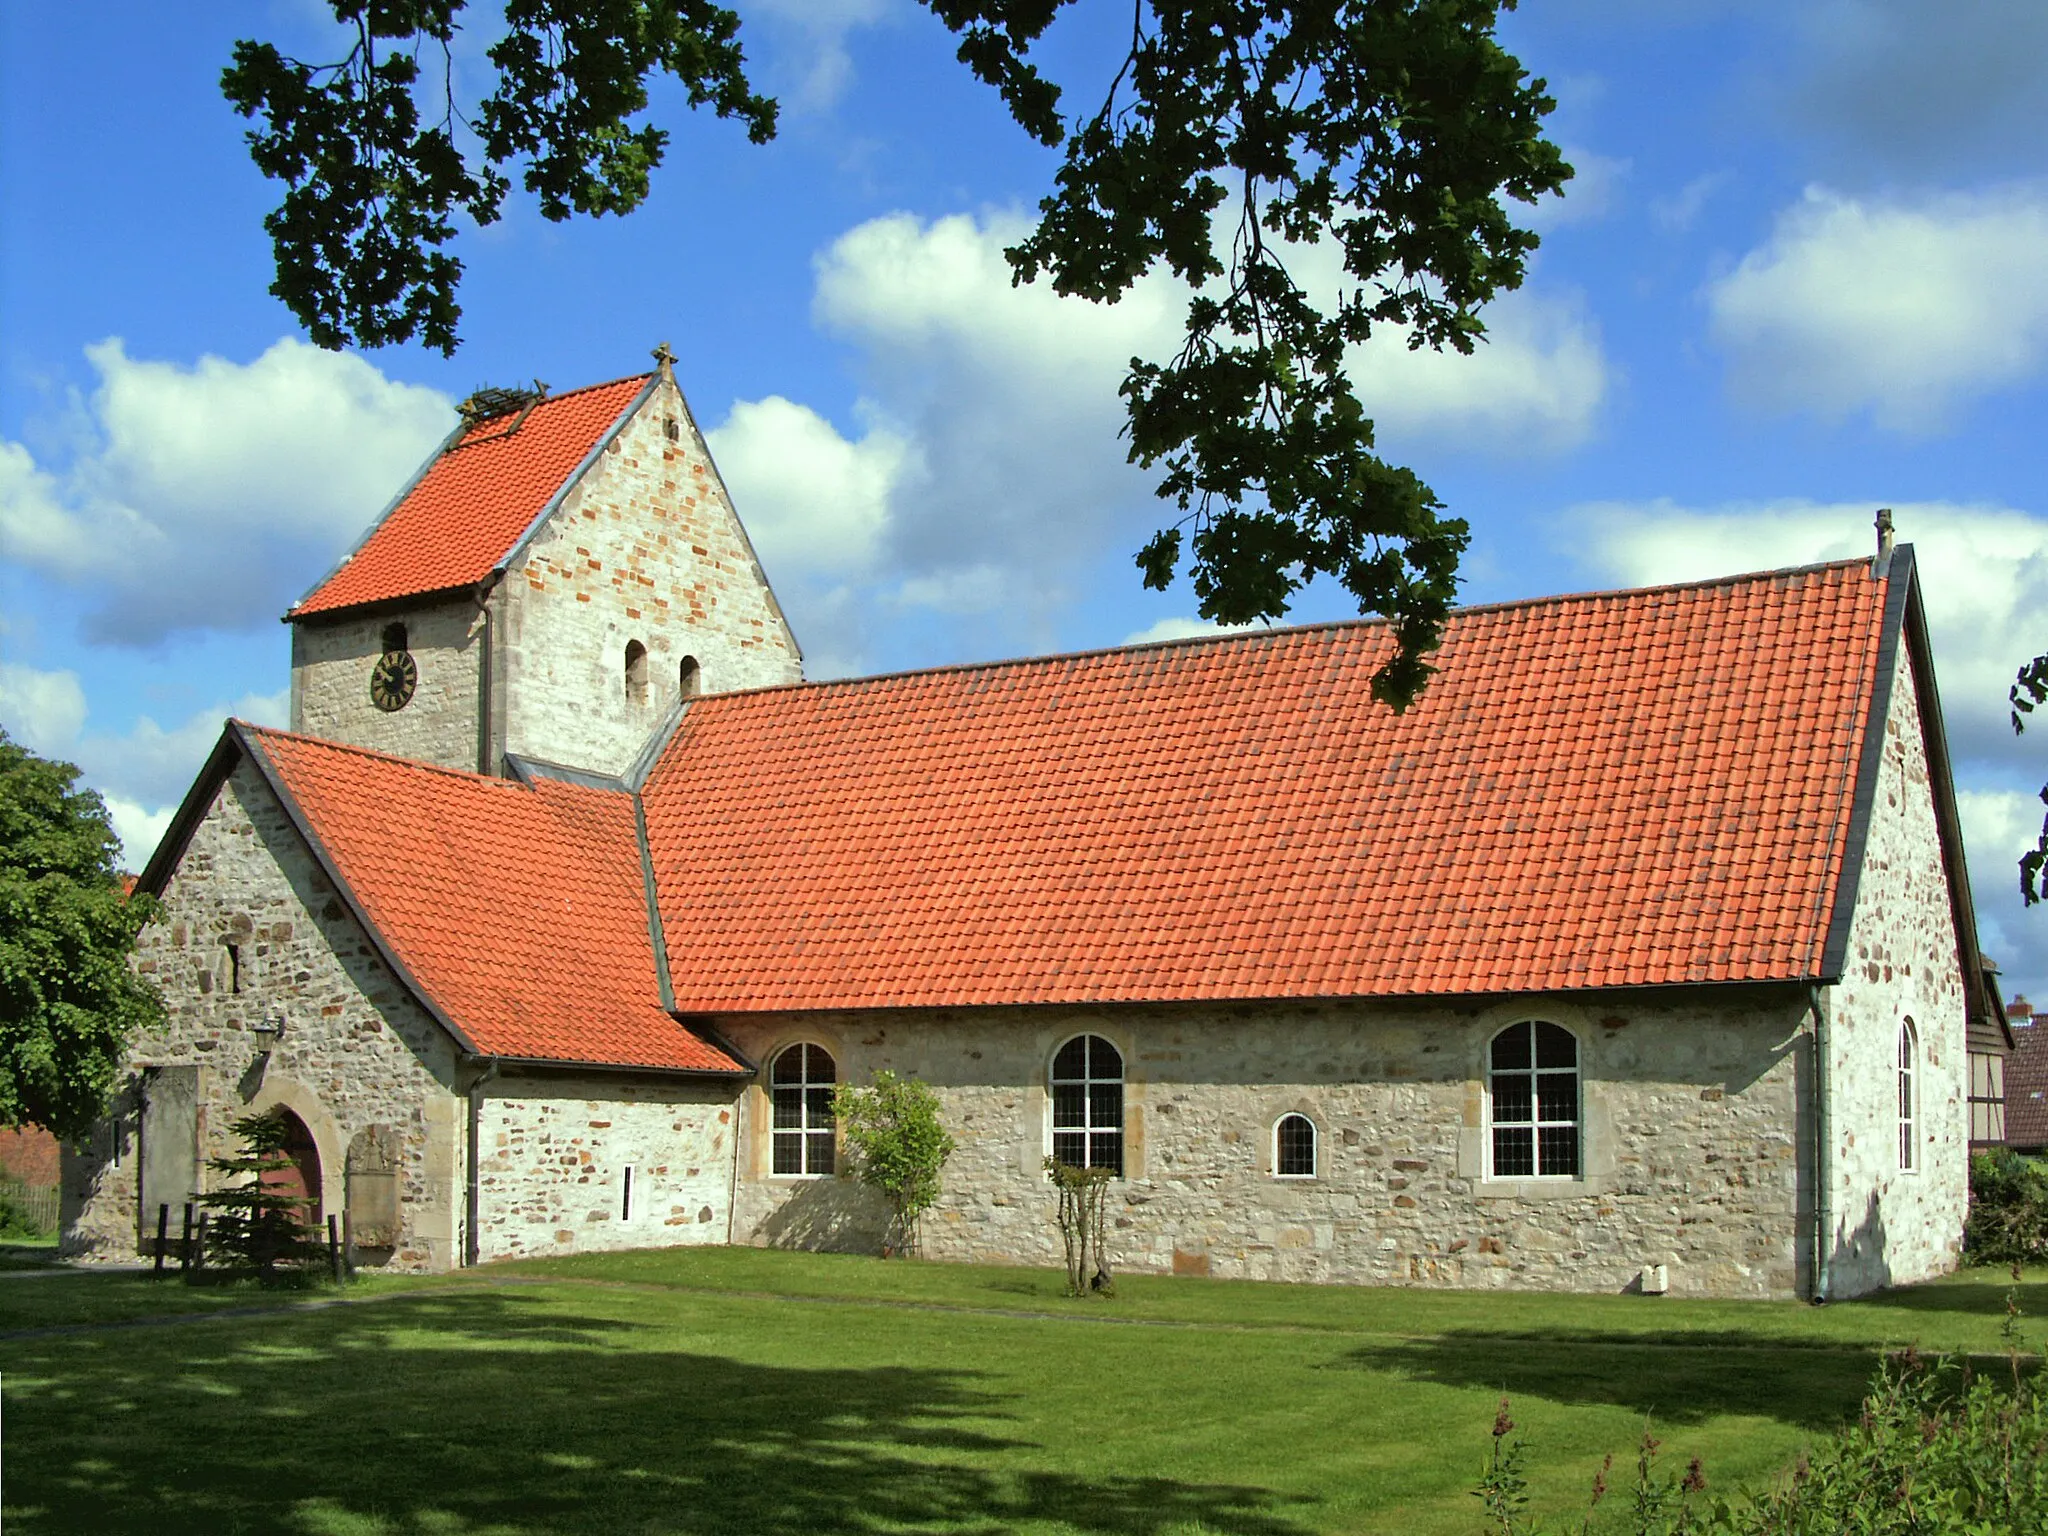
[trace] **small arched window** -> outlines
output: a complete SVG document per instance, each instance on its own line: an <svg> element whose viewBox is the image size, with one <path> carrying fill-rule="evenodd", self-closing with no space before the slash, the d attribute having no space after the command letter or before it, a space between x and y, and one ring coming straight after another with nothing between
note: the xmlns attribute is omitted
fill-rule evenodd
<svg viewBox="0 0 2048 1536"><path fill-rule="evenodd" d="M818 1044L802 1043L789 1046L775 1058L770 1074L772 1111L772 1171L779 1175L829 1175L835 1171L835 1120L833 1102L837 1071L831 1054Z"/></svg>
<svg viewBox="0 0 2048 1536"><path fill-rule="evenodd" d="M1313 1121L1300 1113L1290 1113L1280 1118L1274 1129L1274 1169L1277 1177L1313 1179L1318 1175L1317 1156L1317 1132Z"/></svg>
<svg viewBox="0 0 2048 1536"><path fill-rule="evenodd" d="M1918 1053L1917 1032L1909 1016L1902 1025L1898 1039L1897 1069L1899 1132L1899 1168L1907 1172L1917 1171L1917 1079Z"/></svg>
<svg viewBox="0 0 2048 1536"><path fill-rule="evenodd" d="M1054 1056L1050 1074L1052 1102L1052 1156L1058 1161L1075 1167L1111 1169L1120 1176L1124 1170L1123 1105L1124 1093L1123 1059L1116 1047L1101 1037L1082 1035L1066 1042Z"/></svg>
<svg viewBox="0 0 2048 1536"><path fill-rule="evenodd" d="M1549 1021L1527 1020L1510 1025L1493 1038L1490 1049L1491 1174L1497 1178L1577 1178L1581 1172L1578 1042L1571 1032Z"/></svg>
<svg viewBox="0 0 2048 1536"><path fill-rule="evenodd" d="M392 623L384 626L382 633L382 649L384 653L401 653L409 650L407 626L402 623Z"/></svg>
<svg viewBox="0 0 2048 1536"><path fill-rule="evenodd" d="M679 696L686 700L698 696L701 684L701 669L696 657L685 655L679 663Z"/></svg>
<svg viewBox="0 0 2048 1536"><path fill-rule="evenodd" d="M630 705L643 706L647 700L648 670L647 649L638 639L628 641L624 655L624 683L626 700Z"/></svg>

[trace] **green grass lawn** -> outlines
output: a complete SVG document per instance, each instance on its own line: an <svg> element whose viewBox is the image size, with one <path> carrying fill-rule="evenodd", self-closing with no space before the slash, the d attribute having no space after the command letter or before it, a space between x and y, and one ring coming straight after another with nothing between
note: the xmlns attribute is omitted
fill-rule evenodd
<svg viewBox="0 0 2048 1536"><path fill-rule="evenodd" d="M1578 1507L1604 1452L1628 1459L1649 1415L1674 1466L1699 1453L1716 1487L1763 1479L1853 1411L1885 1344L1998 1351L2007 1280L1986 1271L1860 1303L1829 1306L1383 1290L1126 1277L1115 1300L1068 1301L1051 1272L716 1249L491 1266L447 1281L368 1281L335 1306L116 1275L0 1279L0 1368L5 1370L8 1532L130 1531L357 1533L969 1533L973 1536L1303 1536L1316 1532L1474 1532L1480 1512L1469 1493L1503 1389L1528 1440L1538 1501L1556 1512ZM2048 1314L2048 1272L2020 1286L2023 1307ZM184 1307L218 1314L142 1323Z"/></svg>

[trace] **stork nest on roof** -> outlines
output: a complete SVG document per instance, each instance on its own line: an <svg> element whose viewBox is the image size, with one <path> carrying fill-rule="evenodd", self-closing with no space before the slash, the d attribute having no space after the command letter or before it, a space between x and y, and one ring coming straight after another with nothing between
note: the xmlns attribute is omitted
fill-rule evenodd
<svg viewBox="0 0 2048 1536"><path fill-rule="evenodd" d="M536 379L530 386L481 386L458 404L457 409L466 422L473 425L526 409L546 398L548 386Z"/></svg>

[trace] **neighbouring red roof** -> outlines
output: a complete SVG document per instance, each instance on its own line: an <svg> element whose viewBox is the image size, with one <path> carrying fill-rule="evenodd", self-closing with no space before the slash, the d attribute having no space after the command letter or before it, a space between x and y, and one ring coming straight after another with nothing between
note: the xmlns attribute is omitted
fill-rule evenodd
<svg viewBox="0 0 2048 1536"><path fill-rule="evenodd" d="M2013 1028L2014 1048L2006 1058L2003 1069L2005 1105L2005 1142L2012 1147L2034 1150L2048 1149L2048 1022L2034 1022Z"/></svg>
<svg viewBox="0 0 2048 1536"><path fill-rule="evenodd" d="M576 390L537 403L509 436L512 414L476 423L437 454L423 474L355 552L286 615L293 620L381 601L470 585L482 580L504 560L546 506L649 382L643 375Z"/></svg>
<svg viewBox="0 0 2048 1536"><path fill-rule="evenodd" d="M644 793L677 1008L687 1012L1202 999L1462 994L1814 977L1822 960L1880 645L1886 586L1863 561L1700 584L1465 609L1451 620L1435 680L1401 717L1372 701L1367 683L1390 643L1383 624L1349 623L703 698L693 702Z"/></svg>
<svg viewBox="0 0 2048 1536"><path fill-rule="evenodd" d="M715 1071L744 1071L742 1064L684 1028L660 1007L632 795L548 780L525 784L449 770L282 732L240 725L318 840L362 912L432 1003L485 1055L593 1064Z"/></svg>

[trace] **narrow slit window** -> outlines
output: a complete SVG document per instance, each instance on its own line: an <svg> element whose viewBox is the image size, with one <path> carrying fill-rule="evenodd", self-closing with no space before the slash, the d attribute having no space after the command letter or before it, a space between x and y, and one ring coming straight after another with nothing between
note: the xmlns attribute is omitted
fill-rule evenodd
<svg viewBox="0 0 2048 1536"><path fill-rule="evenodd" d="M684 656L679 663L679 693L681 698L690 699L698 696L701 686L701 669L698 660L693 656Z"/></svg>
<svg viewBox="0 0 2048 1536"><path fill-rule="evenodd" d="M633 1216L634 1186L634 1167L626 1164L622 1169L621 1192L621 1221L630 1221Z"/></svg>
<svg viewBox="0 0 2048 1536"><path fill-rule="evenodd" d="M229 994L238 995L242 990L242 975L241 952L238 944L230 941L225 943L226 976Z"/></svg>
<svg viewBox="0 0 2048 1536"><path fill-rule="evenodd" d="M1307 1116L1298 1113L1282 1116L1275 1128L1275 1171L1278 1178L1313 1178L1317 1176L1317 1133L1315 1125Z"/></svg>
<svg viewBox="0 0 2048 1536"><path fill-rule="evenodd" d="M1495 1036L1490 1047L1491 1174L1496 1178L1577 1178L1581 1172L1581 1127L1578 1041L1568 1030L1548 1021L1530 1020L1512 1024Z"/></svg>
<svg viewBox="0 0 2048 1536"><path fill-rule="evenodd" d="M1124 1073L1122 1055L1108 1040L1085 1034L1069 1041L1055 1054L1050 1073L1052 1108L1052 1156L1060 1163L1082 1168L1108 1168L1120 1176L1124 1173Z"/></svg>
<svg viewBox="0 0 2048 1536"><path fill-rule="evenodd" d="M1909 1017L1900 1029L1898 1046L1899 1168L1907 1172L1917 1171L1917 1073L1918 1059L1917 1036L1913 1023Z"/></svg>
<svg viewBox="0 0 2048 1536"><path fill-rule="evenodd" d="M401 653L409 650L407 626L402 623L393 623L385 626L382 632L382 650L386 653Z"/></svg>
<svg viewBox="0 0 2048 1536"><path fill-rule="evenodd" d="M644 706L647 700L648 672L648 659L646 646L636 639L627 643L624 655L624 687L626 700L630 705Z"/></svg>

